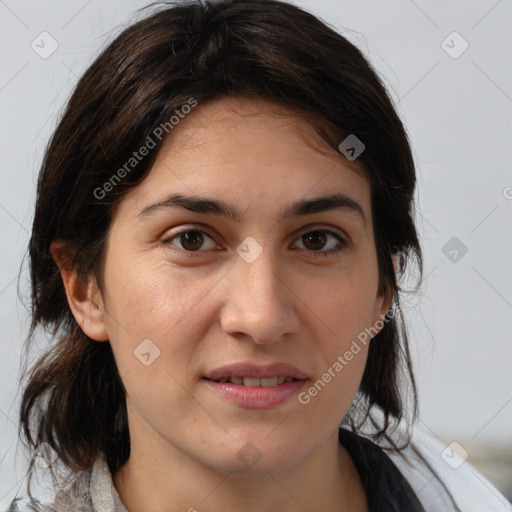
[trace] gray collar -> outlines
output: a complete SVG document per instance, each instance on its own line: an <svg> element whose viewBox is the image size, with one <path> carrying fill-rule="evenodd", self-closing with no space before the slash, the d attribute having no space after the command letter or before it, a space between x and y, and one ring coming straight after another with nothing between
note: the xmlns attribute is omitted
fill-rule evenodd
<svg viewBox="0 0 512 512"><path fill-rule="evenodd" d="M128 512L121 501L113 482L112 476L104 455L99 454L93 466L90 484L90 488L92 503L95 512Z"/></svg>

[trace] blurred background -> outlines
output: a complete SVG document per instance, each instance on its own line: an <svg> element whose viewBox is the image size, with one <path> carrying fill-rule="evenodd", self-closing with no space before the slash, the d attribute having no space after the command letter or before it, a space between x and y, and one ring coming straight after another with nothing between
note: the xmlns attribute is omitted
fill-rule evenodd
<svg viewBox="0 0 512 512"><path fill-rule="evenodd" d="M421 0L304 0L293 2L324 19L362 50L382 77L407 128L418 170L417 221L425 256L424 283L419 293L403 296L420 396L420 426L448 446L453 443L508 499L512 498L512 75L510 68L512 53L512 2L501 0L450 0L438 3ZM0 509L6 508L6 499L17 493L27 468L21 443L17 442L18 386L21 350L29 325L29 314L17 296L17 278L21 270L20 293L28 298L29 283L25 255L32 220L35 186L44 148L74 84L102 46L113 38L148 1L124 0L6 0L0 1L0 150L1 158L0 217L1 240L0 265Z"/></svg>

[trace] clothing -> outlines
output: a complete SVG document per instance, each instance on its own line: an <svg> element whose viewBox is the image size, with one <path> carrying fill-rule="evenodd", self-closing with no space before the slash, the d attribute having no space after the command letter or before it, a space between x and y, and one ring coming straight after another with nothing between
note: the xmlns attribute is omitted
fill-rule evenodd
<svg viewBox="0 0 512 512"><path fill-rule="evenodd" d="M445 446L434 438L418 430L414 431L411 444L400 453L386 450L391 447L383 442L376 443L361 435L355 434L343 428L339 429L339 440L351 456L359 473L366 492L370 512L450 512L459 510L463 512L512 512L512 505L480 474L466 460L456 469L448 464L442 456ZM80 474L70 490L56 495L52 508L33 500L13 500L7 512L127 512L113 484L112 477L104 456L100 454L92 468ZM453 503L442 483L450 490L458 509ZM434 476L433 472L438 473L439 479ZM409 465L404 456L409 460L413 467Z"/></svg>

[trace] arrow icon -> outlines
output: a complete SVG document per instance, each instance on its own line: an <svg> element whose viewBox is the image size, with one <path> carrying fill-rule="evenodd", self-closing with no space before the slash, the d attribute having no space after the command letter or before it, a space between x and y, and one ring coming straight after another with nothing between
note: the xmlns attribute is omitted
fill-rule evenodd
<svg viewBox="0 0 512 512"><path fill-rule="evenodd" d="M354 134L350 134L339 144L338 148L344 155L348 160L353 161L360 156L365 149L364 143Z"/></svg>
<svg viewBox="0 0 512 512"><path fill-rule="evenodd" d="M468 247L457 237L452 237L442 248L443 254L453 263L458 263L465 255L468 251Z"/></svg>
<svg viewBox="0 0 512 512"><path fill-rule="evenodd" d="M456 59L460 57L468 48L469 44L465 38L457 31L452 31L441 43L441 47L452 59Z"/></svg>
<svg viewBox="0 0 512 512"><path fill-rule="evenodd" d="M259 243L253 238L249 236L244 239L239 245L236 249L237 254L239 254L247 263L251 263L257 259L263 251L263 249Z"/></svg>
<svg viewBox="0 0 512 512"><path fill-rule="evenodd" d="M262 455L261 451L253 444L254 443L249 442L244 445L244 447L238 452L237 456L239 459L245 466L250 467L255 465L261 459Z"/></svg>
<svg viewBox="0 0 512 512"><path fill-rule="evenodd" d="M456 442L452 442L450 445L446 446L441 455L443 459L452 469L456 469L462 465L468 458L469 454L460 444Z"/></svg>
<svg viewBox="0 0 512 512"><path fill-rule="evenodd" d="M151 365L160 355L160 349L150 339L146 339L138 345L134 351L134 355L146 366Z"/></svg>
<svg viewBox="0 0 512 512"><path fill-rule="evenodd" d="M57 41L48 32L44 31L37 35L30 44L30 46L34 52L38 54L42 59L47 59L58 49L59 45Z"/></svg>

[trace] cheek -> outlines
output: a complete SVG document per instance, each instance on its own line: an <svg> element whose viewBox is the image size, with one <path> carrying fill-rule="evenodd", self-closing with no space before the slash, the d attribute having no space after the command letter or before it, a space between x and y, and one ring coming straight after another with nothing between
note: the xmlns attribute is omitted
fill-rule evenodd
<svg viewBox="0 0 512 512"><path fill-rule="evenodd" d="M312 310L318 315L317 323L324 334L316 337L317 352L321 357L320 372L304 400L308 401L311 397L311 405L321 411L331 410L334 418L346 409L350 404L359 386L366 363L370 340L365 330L372 326L376 287L369 275L355 275L345 280L341 279L323 288L322 293L317 294L317 300L312 301L313 306Z"/></svg>
<svg viewBox="0 0 512 512"><path fill-rule="evenodd" d="M372 325L376 298L377 288L376 282L368 275L354 275L337 281L333 280L322 287L311 302L313 311L317 314L319 319L324 326L325 334L324 338L328 347L332 347L329 353L338 352L351 344L351 340L356 340L359 334Z"/></svg>
<svg viewBox="0 0 512 512"><path fill-rule="evenodd" d="M196 346L204 336L210 323L215 321L213 307L209 309L208 291L214 287L215 281L212 275L200 277L182 269L177 270L164 263L154 265L148 264L134 258L130 261L119 259L106 270L105 287L108 292L106 299L108 331L111 343L119 368L125 371L133 366L138 367L139 363L135 358L138 347L145 340L149 339L155 345L154 352L158 354L158 366L169 368L181 367L185 371Z"/></svg>
<svg viewBox="0 0 512 512"><path fill-rule="evenodd" d="M329 362L324 366L311 382L298 396L298 400L301 405L303 413L308 418L309 426L313 431L322 431L326 425L335 425L341 422L349 409L359 388L367 358L368 348L361 344L358 348L349 344L338 350L332 351L328 358Z"/></svg>
<svg viewBox="0 0 512 512"><path fill-rule="evenodd" d="M171 329L173 325L185 316L200 299L201 290L187 279L182 273L175 271L171 268L166 268L164 264L149 264L142 259L133 258L131 261L122 259L112 262L106 281L106 287L109 292L110 306L111 310L129 331L142 335L146 335L145 330L153 332L162 329Z"/></svg>

